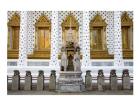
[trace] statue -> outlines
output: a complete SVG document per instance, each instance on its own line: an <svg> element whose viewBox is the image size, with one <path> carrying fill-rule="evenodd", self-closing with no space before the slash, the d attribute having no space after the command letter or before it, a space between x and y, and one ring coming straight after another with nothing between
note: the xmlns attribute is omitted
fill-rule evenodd
<svg viewBox="0 0 140 105"><path fill-rule="evenodd" d="M65 39L69 42L73 42L74 39L73 38L72 31L71 27L68 31L67 35L67 39Z"/></svg>
<svg viewBox="0 0 140 105"><path fill-rule="evenodd" d="M73 56L70 54L68 57L68 62L67 71L73 71L74 69L73 60Z"/></svg>
<svg viewBox="0 0 140 105"><path fill-rule="evenodd" d="M61 58L61 68L65 69L63 70L66 71L68 63L67 57L65 52L63 52Z"/></svg>
<svg viewBox="0 0 140 105"><path fill-rule="evenodd" d="M30 71L26 71L26 76L31 76L31 72Z"/></svg>
<svg viewBox="0 0 140 105"><path fill-rule="evenodd" d="M80 71L81 70L80 66L81 67L80 61L80 57L77 51L75 55L74 53L73 65L74 63L74 71Z"/></svg>
<svg viewBox="0 0 140 105"><path fill-rule="evenodd" d="M104 77L103 70L102 69L98 71L98 76L100 77Z"/></svg>
<svg viewBox="0 0 140 105"><path fill-rule="evenodd" d="M127 69L123 70L123 77L127 77L128 76L129 78L129 71L130 70Z"/></svg>
<svg viewBox="0 0 140 105"><path fill-rule="evenodd" d="M14 70L14 76L16 76L20 74L18 70Z"/></svg>
<svg viewBox="0 0 140 105"><path fill-rule="evenodd" d="M116 70L114 68L112 71L111 69L110 76L111 77L116 77Z"/></svg>

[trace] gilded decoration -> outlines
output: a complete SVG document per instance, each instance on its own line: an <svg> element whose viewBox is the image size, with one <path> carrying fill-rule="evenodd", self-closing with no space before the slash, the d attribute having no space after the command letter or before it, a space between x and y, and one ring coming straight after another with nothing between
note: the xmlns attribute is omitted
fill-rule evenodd
<svg viewBox="0 0 140 105"><path fill-rule="evenodd" d="M35 38L35 46L33 54L29 55L28 56L29 59L50 59L50 55L51 43L51 23L49 19L44 15L41 15L37 22L35 24L36 33Z"/></svg>
<svg viewBox="0 0 140 105"><path fill-rule="evenodd" d="M130 19L127 13L128 12L124 12L122 15L121 19L122 33L122 42L123 54L123 58L126 59L133 59L133 23L132 19Z"/></svg>
<svg viewBox="0 0 140 105"><path fill-rule="evenodd" d="M8 26L8 49L7 56L8 54L8 59L18 59L19 49L19 38L20 24L20 17L16 12L11 18L7 24Z"/></svg>
<svg viewBox="0 0 140 105"><path fill-rule="evenodd" d="M107 24L103 18L102 20L102 18L98 13L90 22L90 55L91 59L113 59L113 55L109 55L107 48L106 41L106 28Z"/></svg>

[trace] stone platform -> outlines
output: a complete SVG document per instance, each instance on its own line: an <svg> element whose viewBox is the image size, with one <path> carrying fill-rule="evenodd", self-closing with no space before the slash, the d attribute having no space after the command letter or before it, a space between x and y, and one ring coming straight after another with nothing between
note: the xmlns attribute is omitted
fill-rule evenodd
<svg viewBox="0 0 140 105"><path fill-rule="evenodd" d="M81 76L82 72L80 71L61 71L60 74L60 76L58 80L58 90L61 92L80 92L84 91L84 85L83 80Z"/></svg>

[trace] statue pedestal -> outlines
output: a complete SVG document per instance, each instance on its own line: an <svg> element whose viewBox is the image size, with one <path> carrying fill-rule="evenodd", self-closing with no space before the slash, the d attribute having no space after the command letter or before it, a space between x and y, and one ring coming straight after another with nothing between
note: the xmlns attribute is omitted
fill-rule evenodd
<svg viewBox="0 0 140 105"><path fill-rule="evenodd" d="M58 80L58 88L60 92L80 92L84 90L83 80L81 76L82 72L80 71L61 71L60 74L60 76Z"/></svg>
<svg viewBox="0 0 140 105"><path fill-rule="evenodd" d="M90 72L91 72L89 69L87 72L86 70L85 83L85 89L88 91L92 90L92 77Z"/></svg>
<svg viewBox="0 0 140 105"><path fill-rule="evenodd" d="M30 91L32 88L32 76L25 76L25 81L24 90L26 91Z"/></svg>
<svg viewBox="0 0 140 105"><path fill-rule="evenodd" d="M117 76L113 77L110 77L110 86L111 90L117 90L118 89Z"/></svg>
<svg viewBox="0 0 140 105"><path fill-rule="evenodd" d="M103 91L104 89L104 77L102 76L103 77L99 76L98 75L97 79L98 91Z"/></svg>
<svg viewBox="0 0 140 105"><path fill-rule="evenodd" d="M18 75L16 75L12 77L12 90L17 91L20 89L20 76Z"/></svg>
<svg viewBox="0 0 140 105"><path fill-rule="evenodd" d="M122 85L124 90L130 90L131 89L130 86L131 88L130 77L128 76L124 77L122 77Z"/></svg>
<svg viewBox="0 0 140 105"><path fill-rule="evenodd" d="M38 91L42 91L44 88L44 75L40 75L39 77L38 75L37 82L37 89Z"/></svg>

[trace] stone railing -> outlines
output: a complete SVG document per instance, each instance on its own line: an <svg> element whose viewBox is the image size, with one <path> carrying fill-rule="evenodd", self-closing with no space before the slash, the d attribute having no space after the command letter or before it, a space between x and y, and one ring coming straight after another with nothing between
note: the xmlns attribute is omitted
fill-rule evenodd
<svg viewBox="0 0 140 105"><path fill-rule="evenodd" d="M33 77L30 71L26 71L26 75L23 77L20 76L20 72L18 70L14 70L14 75L12 77L10 76L7 77L8 90L15 90L13 91L22 90L26 90L24 91L31 90L35 90L33 89L40 91L45 90L45 86L44 82L45 80L49 80L49 84L48 86L49 90L56 90L56 75L55 70L52 70L50 75L49 77L45 77L44 75L44 71L40 70L38 71L38 75L37 77ZM34 80L38 82L36 83L35 85L32 81ZM24 83L20 82L23 81L24 81ZM12 80L12 82L8 82L10 81Z"/></svg>
<svg viewBox="0 0 140 105"><path fill-rule="evenodd" d="M86 71L85 82L85 86L86 90L94 90L96 86L97 91L98 90L101 91L109 89L112 90L117 90L122 89L120 90L124 89L122 90L128 90L133 89L133 81L132 83L130 82L134 80L132 79L134 78L129 76L129 71L128 69L124 69L122 73L122 76L120 77L119 78L116 74L116 70L114 69L110 71L110 76L108 77L104 76L103 70L98 70L98 75L97 77L93 77L91 74L91 71L90 70ZM97 84L96 85L91 81L96 80L97 82ZM109 80L109 84L108 84L104 81ZM118 83L119 80L121 80L121 83Z"/></svg>
<svg viewBox="0 0 140 105"><path fill-rule="evenodd" d="M38 75L33 77L30 71L26 71L26 75L23 77L24 76L20 76L20 72L18 70L14 70L14 75L10 76L7 76L8 91L9 90L16 90L14 91L23 90L28 91L32 90L36 90L40 91L45 90L53 90L53 91L57 90L58 84L56 81L56 71L54 70L51 71L50 76L46 77L44 74L44 71L40 70L38 71ZM89 70L86 71L85 80L85 82L83 83L85 87L85 91L98 90L98 91L109 90L128 90L133 89L133 82L130 81L133 81L133 77L130 77L128 69L124 69L121 77L117 76L116 71L117 70L110 70L110 74L109 76L105 76L103 70L101 69L102 70L98 70L98 75L96 77L91 75L91 71ZM46 80L50 82L46 83L45 82ZM108 84L106 81L107 79L109 82ZM33 81L36 81L36 83L33 83ZM93 81L96 81L96 83L93 83ZM117 81L121 81L120 83ZM20 82L23 81L25 82ZM13 82L10 82L11 81Z"/></svg>

